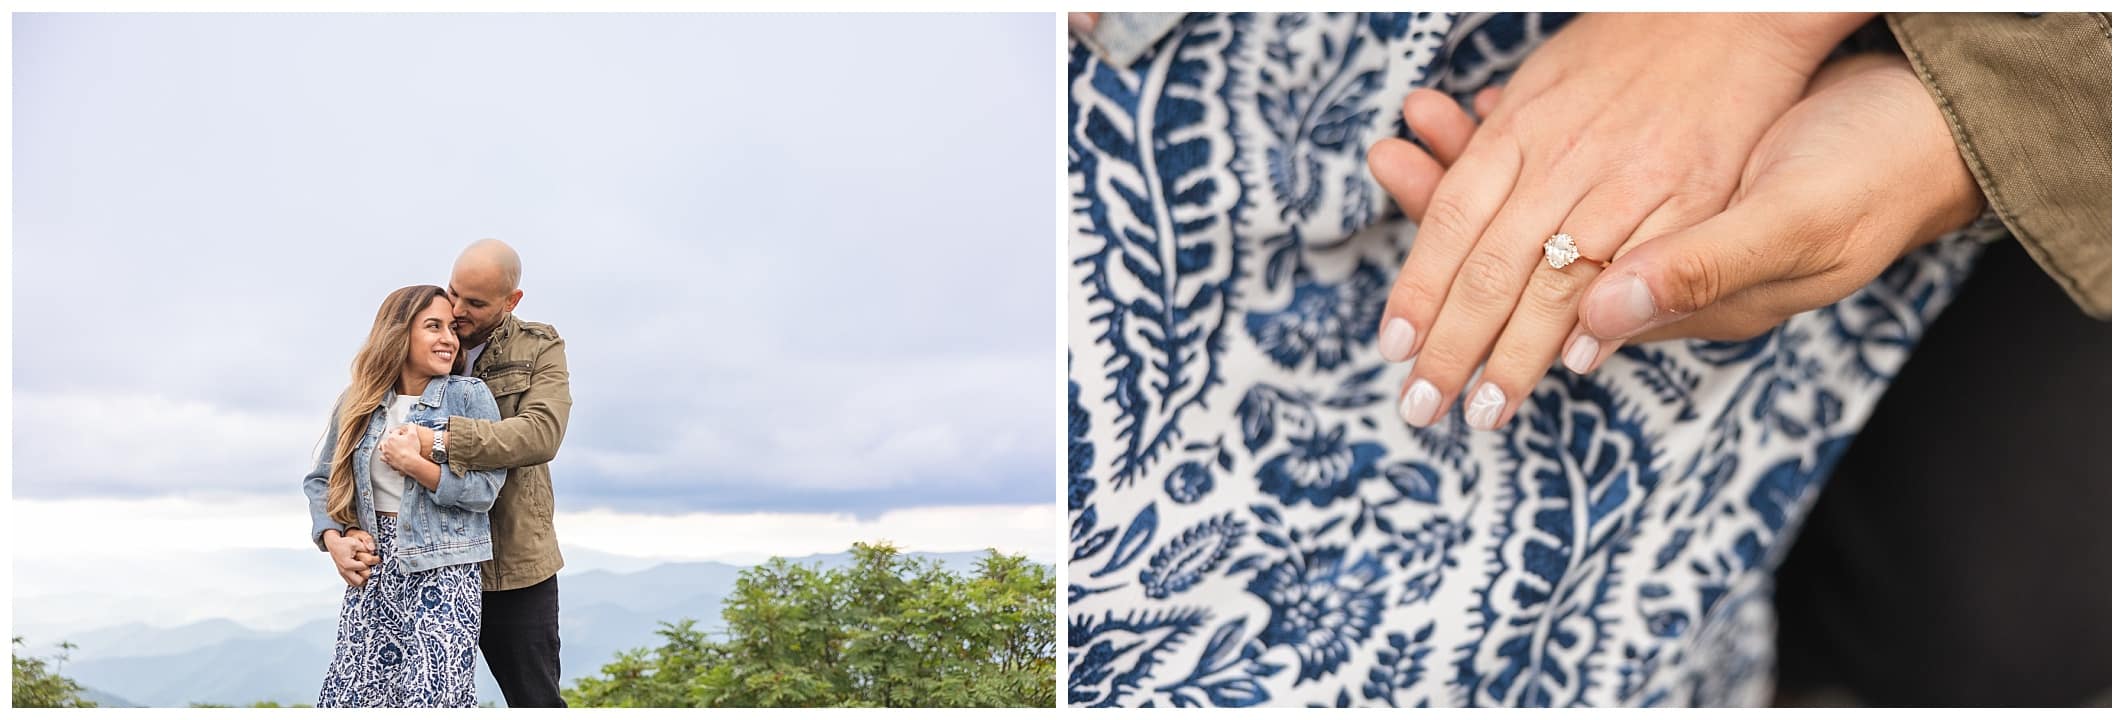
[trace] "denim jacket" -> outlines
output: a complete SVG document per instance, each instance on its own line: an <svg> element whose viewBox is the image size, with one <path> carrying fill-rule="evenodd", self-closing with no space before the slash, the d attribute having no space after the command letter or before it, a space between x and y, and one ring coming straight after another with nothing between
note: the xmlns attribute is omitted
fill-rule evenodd
<svg viewBox="0 0 2124 720"><path fill-rule="evenodd" d="M459 473L443 465L435 492L405 477L394 554L404 572L418 572L453 565L481 562L493 557L488 513L507 477L504 470L484 470ZM452 415L493 420L500 419L495 400L483 382L476 378L451 375L431 378L422 396L408 412L407 422L441 431ZM328 425L317 463L303 481L312 519L311 539L323 551L322 533L327 529L345 531L347 527L331 519L326 509L326 491L338 437L336 416ZM370 467L387 428L387 410L393 396L387 396L371 414L369 424L353 456L356 489L355 506L357 519L373 518L376 512Z"/></svg>

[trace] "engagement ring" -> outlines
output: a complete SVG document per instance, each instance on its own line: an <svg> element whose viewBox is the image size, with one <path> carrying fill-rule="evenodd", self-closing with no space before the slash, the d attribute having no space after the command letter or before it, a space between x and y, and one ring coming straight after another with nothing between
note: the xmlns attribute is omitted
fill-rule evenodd
<svg viewBox="0 0 2124 720"><path fill-rule="evenodd" d="M1545 259L1552 268L1560 270L1581 258L1581 254L1578 249L1574 238L1568 234L1558 233L1548 238L1544 245ZM1593 260L1604 267L1609 263Z"/></svg>

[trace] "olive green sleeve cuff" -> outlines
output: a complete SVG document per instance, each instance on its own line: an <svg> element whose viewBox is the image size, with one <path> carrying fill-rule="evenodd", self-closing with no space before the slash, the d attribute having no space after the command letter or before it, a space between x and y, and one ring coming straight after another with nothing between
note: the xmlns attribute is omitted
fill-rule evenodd
<svg viewBox="0 0 2124 720"><path fill-rule="evenodd" d="M2106 321L2110 314L2110 19L2107 13L2051 13L2033 17L2012 13L1888 13L1887 21L1912 65L1939 105L1965 162L1993 210L2034 259L2086 313Z"/></svg>

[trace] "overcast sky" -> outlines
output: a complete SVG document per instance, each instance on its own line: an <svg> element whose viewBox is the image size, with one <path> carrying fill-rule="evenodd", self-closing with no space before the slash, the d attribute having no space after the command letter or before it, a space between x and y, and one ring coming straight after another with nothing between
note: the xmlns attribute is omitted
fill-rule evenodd
<svg viewBox="0 0 2124 720"><path fill-rule="evenodd" d="M524 259L522 318L554 324L567 341L575 408L553 475L559 509L618 525L627 515L842 514L862 523L920 508L1050 506L1054 499L1054 21L1052 16L492 15L35 15L14 17L14 476L16 511L158 501L285 505L296 546L305 525L299 483L353 355L384 295L405 284L444 283L457 251L481 236L509 241Z"/></svg>

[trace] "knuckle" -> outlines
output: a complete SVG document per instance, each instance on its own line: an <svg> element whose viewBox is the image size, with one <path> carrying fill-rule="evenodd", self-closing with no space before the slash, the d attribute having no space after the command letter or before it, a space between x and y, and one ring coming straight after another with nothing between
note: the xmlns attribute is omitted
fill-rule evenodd
<svg viewBox="0 0 2124 720"><path fill-rule="evenodd" d="M1517 297L1527 280L1523 272L1509 259L1493 253L1475 253L1462 264L1457 282L1459 289L1465 291L1471 301L1484 308L1492 308Z"/></svg>
<svg viewBox="0 0 2124 720"><path fill-rule="evenodd" d="M1457 195L1441 193L1434 195L1430 204L1422 210L1419 238L1466 238L1472 236L1474 228L1472 215L1467 200Z"/></svg>
<svg viewBox="0 0 2124 720"><path fill-rule="evenodd" d="M1671 258L1669 268L1668 302L1676 310L1683 312L1696 312L1710 306L1720 296L1722 287L1722 271L1713 260L1701 253L1680 253Z"/></svg>
<svg viewBox="0 0 2124 720"><path fill-rule="evenodd" d="M1540 134L1547 135L1545 154L1557 164L1563 164L1582 158L1591 148L1588 143L1589 132L1583 125L1573 125L1559 131L1553 128L1541 134L1539 128L1530 128Z"/></svg>
<svg viewBox="0 0 2124 720"><path fill-rule="evenodd" d="M1847 262L1844 253L1845 248L1853 246L1845 237L1818 237L1796 237L1797 242L1786 244L1787 250L1783 268L1787 277L1796 277L1818 274L1829 274L1842 268Z"/></svg>
<svg viewBox="0 0 2124 720"><path fill-rule="evenodd" d="M1387 314L1407 313L1416 312L1420 314L1436 307L1442 299L1436 292L1429 288L1416 277L1416 273L1410 270L1404 270L1396 278L1390 292Z"/></svg>

